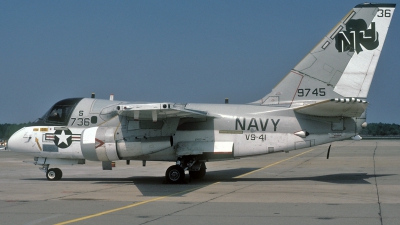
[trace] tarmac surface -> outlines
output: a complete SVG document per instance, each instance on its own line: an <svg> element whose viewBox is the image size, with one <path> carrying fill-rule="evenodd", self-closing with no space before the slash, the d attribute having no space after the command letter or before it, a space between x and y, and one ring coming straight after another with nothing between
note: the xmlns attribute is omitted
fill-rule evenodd
<svg viewBox="0 0 400 225"><path fill-rule="evenodd" d="M60 166L64 177L59 181L47 181L43 172L37 166L21 162L33 159L7 151L0 151L0 224L147 224L151 225L180 224L258 224L363 224L400 224L400 140L369 140L333 142L329 159L325 159L329 144L306 149L227 161L207 163L207 174L202 180L191 180L187 174L186 184L164 184L164 171L174 163L158 162L147 162L147 166L143 168L140 161L131 161L131 165L126 165L124 161L118 161L112 171L102 171L101 163L87 161L86 165Z"/></svg>

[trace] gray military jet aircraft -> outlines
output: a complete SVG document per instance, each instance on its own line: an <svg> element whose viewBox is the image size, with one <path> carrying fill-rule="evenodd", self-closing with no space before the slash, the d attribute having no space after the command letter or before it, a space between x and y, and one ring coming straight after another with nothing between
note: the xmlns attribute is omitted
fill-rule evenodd
<svg viewBox="0 0 400 225"><path fill-rule="evenodd" d="M48 169L50 164L84 164L86 160L103 161L103 169L110 169L112 161L118 160L169 161L177 162L166 170L166 180L172 183L179 183L184 179L186 169L192 178L202 178L206 172L205 162L216 160L224 160L299 149L359 136L358 132L366 125L365 121L366 99L370 86L395 8L395 4L374 4L366 3L355 6L265 97L251 103L242 105L228 104L179 104L170 102L152 103L147 104L131 102L104 100L92 98L72 98L59 101L33 126L23 128L15 133L8 141L8 148L12 151L23 153L34 157L34 164L40 166L46 173L47 180L59 180L62 176L61 170L57 168Z"/></svg>

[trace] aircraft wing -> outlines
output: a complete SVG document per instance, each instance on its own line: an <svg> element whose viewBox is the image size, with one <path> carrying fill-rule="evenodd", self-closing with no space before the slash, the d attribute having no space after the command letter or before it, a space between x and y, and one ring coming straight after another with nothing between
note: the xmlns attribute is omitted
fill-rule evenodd
<svg viewBox="0 0 400 225"><path fill-rule="evenodd" d="M316 116L331 117L339 116L348 117L359 117L365 110L368 104L366 101L354 98L337 98L323 101L317 103L304 106L295 109L296 112L304 114Z"/></svg>
<svg viewBox="0 0 400 225"><path fill-rule="evenodd" d="M124 116L132 117L136 120L153 120L155 123L158 119L171 118L169 117L180 118L190 117L193 118L201 118L212 117L205 111L201 111L186 109L186 104L168 103L148 103L146 104L131 104L119 105L117 106L118 114Z"/></svg>

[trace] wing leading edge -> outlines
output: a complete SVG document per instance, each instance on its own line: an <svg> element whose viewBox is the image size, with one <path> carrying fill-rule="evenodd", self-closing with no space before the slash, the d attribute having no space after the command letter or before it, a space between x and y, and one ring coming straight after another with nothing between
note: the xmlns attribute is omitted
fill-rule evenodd
<svg viewBox="0 0 400 225"><path fill-rule="evenodd" d="M117 105L118 115L132 117L136 120L151 120L156 123L158 119L173 118L185 118L189 117L194 118L201 118L212 117L205 111L201 111L186 109L186 104L168 103L150 103L146 104L135 104Z"/></svg>

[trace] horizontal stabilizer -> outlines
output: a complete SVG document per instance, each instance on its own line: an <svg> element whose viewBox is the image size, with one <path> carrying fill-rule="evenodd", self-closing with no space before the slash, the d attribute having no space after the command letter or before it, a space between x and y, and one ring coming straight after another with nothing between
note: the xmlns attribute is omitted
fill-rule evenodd
<svg viewBox="0 0 400 225"><path fill-rule="evenodd" d="M336 99L327 100L313 104L308 105L301 107L295 109L296 112L300 113L314 116L333 117L339 116L348 117L359 117L365 110L368 104L366 101L354 98L334 98Z"/></svg>

